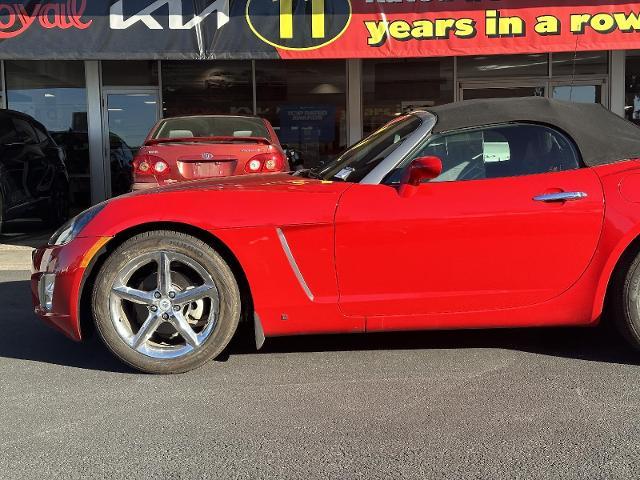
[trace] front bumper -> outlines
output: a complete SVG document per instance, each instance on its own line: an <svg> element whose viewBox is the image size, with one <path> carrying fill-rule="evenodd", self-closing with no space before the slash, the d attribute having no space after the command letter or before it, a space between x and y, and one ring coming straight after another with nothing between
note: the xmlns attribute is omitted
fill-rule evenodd
<svg viewBox="0 0 640 480"><path fill-rule="evenodd" d="M81 340L80 315L80 297L86 270L92 260L109 239L105 237L91 237L89 238L77 238L65 246L46 246L36 249L33 254L33 262L31 282L32 295L35 313L46 323L61 331L69 337L77 341Z"/></svg>

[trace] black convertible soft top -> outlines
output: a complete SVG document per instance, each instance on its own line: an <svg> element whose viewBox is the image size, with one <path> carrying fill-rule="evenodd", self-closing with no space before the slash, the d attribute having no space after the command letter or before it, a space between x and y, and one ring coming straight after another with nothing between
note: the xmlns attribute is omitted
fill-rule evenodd
<svg viewBox="0 0 640 480"><path fill-rule="evenodd" d="M588 167L612 163L633 158L640 158L640 127L616 115L599 104L585 104L554 100L538 97L523 97L525 98L469 100L426 109L438 117L433 132L438 133L465 128L494 124L514 122L529 122L543 124L557 128L572 137L580 151L584 162Z"/></svg>

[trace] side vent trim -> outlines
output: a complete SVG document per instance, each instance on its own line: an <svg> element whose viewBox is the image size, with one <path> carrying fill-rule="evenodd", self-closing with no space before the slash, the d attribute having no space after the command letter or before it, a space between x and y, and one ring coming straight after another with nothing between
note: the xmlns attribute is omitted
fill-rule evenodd
<svg viewBox="0 0 640 480"><path fill-rule="evenodd" d="M314 302L314 296L307 284L296 262L288 243L284 233L280 228L276 228L276 231L284 252L290 265L290 266L300 285L309 299Z"/></svg>

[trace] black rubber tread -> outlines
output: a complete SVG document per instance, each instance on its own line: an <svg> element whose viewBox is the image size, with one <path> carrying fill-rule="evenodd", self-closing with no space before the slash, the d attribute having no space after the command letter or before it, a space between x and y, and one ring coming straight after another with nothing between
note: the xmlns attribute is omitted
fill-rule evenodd
<svg viewBox="0 0 640 480"><path fill-rule="evenodd" d="M231 270L225 261L211 246L200 240L182 232L167 230L157 230L138 234L127 240L111 253L99 271L93 288L91 305L95 326L105 344L121 361L143 372L158 374L170 374L181 373L197 368L220 355L230 342L238 326L241 312L241 297L237 282ZM197 350L177 359L155 359L144 355L132 349L121 339L111 321L109 306L109 296L111 287L118 272L134 257L150 251L162 250L180 253L196 260L212 275L218 289L220 300L220 311L217 324L210 336Z"/></svg>
<svg viewBox="0 0 640 480"><path fill-rule="evenodd" d="M612 285L612 303L614 317L614 321L618 330L629 344L640 351L640 306L639 302L640 292L640 252L630 262L628 268L619 269L615 274Z"/></svg>
<svg viewBox="0 0 640 480"><path fill-rule="evenodd" d="M59 175L54 181L52 188L52 191L58 189L64 189L66 193L66 202L63 206L64 211L61 211L60 206L55 204L51 196L49 203L49 208L46 209L46 215L43 219L44 223L49 227L55 228L59 227L67 221L69 217L69 185L66 179Z"/></svg>
<svg viewBox="0 0 640 480"><path fill-rule="evenodd" d="M4 212L4 201L3 196L1 191L0 194L0 234L2 234L3 230L5 213Z"/></svg>

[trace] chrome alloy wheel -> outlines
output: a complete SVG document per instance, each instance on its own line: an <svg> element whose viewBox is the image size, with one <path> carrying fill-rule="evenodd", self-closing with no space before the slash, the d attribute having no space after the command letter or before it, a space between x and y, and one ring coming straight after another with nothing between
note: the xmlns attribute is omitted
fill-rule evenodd
<svg viewBox="0 0 640 480"><path fill-rule="evenodd" d="M141 354L157 359L178 358L196 350L209 338L216 326L220 309L219 293L213 278L201 264L186 255L165 251L145 253L130 260L120 272L111 286L109 303L111 319L118 334L127 345Z"/></svg>

